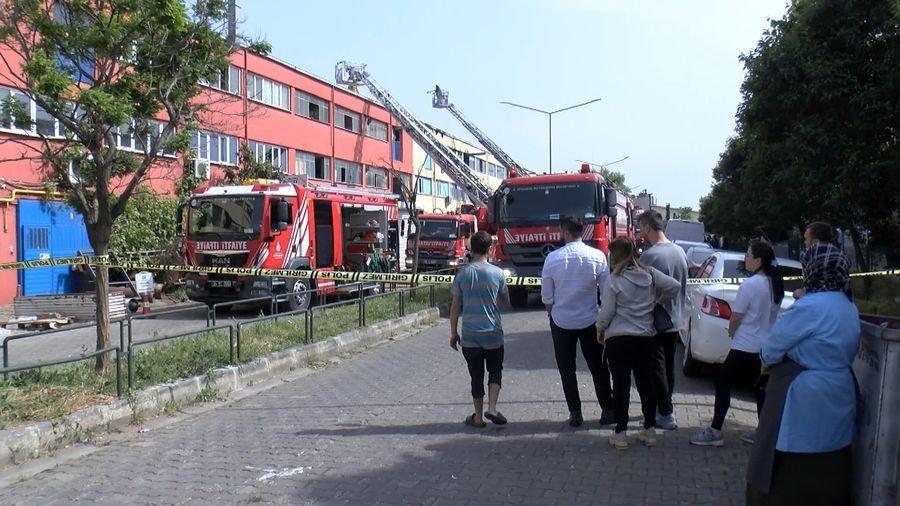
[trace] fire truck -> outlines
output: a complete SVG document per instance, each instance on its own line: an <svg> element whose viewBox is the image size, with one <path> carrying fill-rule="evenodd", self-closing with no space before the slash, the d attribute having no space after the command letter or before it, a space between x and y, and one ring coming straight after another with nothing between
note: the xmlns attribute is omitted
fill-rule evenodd
<svg viewBox="0 0 900 506"><path fill-rule="evenodd" d="M184 256L187 265L202 267L226 267L384 272L393 270L396 253L388 249L387 240L390 222L397 220L398 207L395 195L368 189L364 191L332 185L315 185L258 180L239 185L207 185L196 190L189 199L187 206L180 208L178 222L183 224ZM320 294L349 293L360 289L377 292L379 285L343 285L332 280L313 280L298 278L278 278L205 273L189 274L185 280L189 299L211 305L220 302L275 296L293 310L308 308L312 298L310 293L296 293L316 288Z"/></svg>
<svg viewBox="0 0 900 506"><path fill-rule="evenodd" d="M471 257L468 247L468 241L474 233L478 231L478 224L475 216L471 214L433 214L423 213L418 216L420 227L414 238L410 239L407 251L407 267L412 267L412 256L415 250L415 242L418 241L419 251L419 271L430 271L454 268L468 263Z"/></svg>
<svg viewBox="0 0 900 506"><path fill-rule="evenodd" d="M540 276L544 260L549 253L563 244L557 222L562 215L576 216L586 224L582 239L585 243L607 253L609 242L619 235L634 237L633 215L634 207L631 199L604 180L600 174L591 171L590 164L583 163L578 173L539 175L525 169L517 163L452 104L447 91L436 85L432 97L432 107L448 110L507 170L507 177L489 203L489 220L497 234L496 259L510 276ZM526 306L528 293L526 287L510 287L510 298L513 306Z"/></svg>

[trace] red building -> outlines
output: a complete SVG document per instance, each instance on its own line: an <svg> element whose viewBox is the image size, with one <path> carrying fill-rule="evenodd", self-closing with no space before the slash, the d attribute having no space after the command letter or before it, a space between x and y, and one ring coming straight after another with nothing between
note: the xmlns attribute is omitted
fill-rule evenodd
<svg viewBox="0 0 900 506"><path fill-rule="evenodd" d="M183 167L209 162L211 179L220 178L224 166L237 164L239 145L247 143L256 159L268 161L289 175L307 175L311 184L330 182L341 185L390 189L393 175L408 178L412 171L412 141L385 109L376 103L276 59L242 50L231 55L231 67L207 85L212 104L201 119L203 129L195 133L191 153L180 157L163 157L151 173L147 183L159 193L172 194ZM58 133L58 125L20 93L36 124L29 132L0 122L0 263L49 257L69 256L89 248L81 217L64 203L41 203L44 166L38 158L41 143L35 132L38 128L44 135ZM16 294L36 295L67 292L77 289L67 267L18 271L0 271L0 304L9 304ZM0 67L0 99L17 93L22 81ZM134 149L136 145L125 126L116 137L120 149Z"/></svg>

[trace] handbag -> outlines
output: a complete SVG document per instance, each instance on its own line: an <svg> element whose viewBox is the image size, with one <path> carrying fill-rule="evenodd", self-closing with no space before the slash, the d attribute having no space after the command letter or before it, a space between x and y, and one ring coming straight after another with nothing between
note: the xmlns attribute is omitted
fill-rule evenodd
<svg viewBox="0 0 900 506"><path fill-rule="evenodd" d="M669 332L673 329L674 325L671 317L663 305L656 303L653 309L653 325L657 333ZM653 272L651 270L651 283L654 300L656 297L655 280L653 276Z"/></svg>

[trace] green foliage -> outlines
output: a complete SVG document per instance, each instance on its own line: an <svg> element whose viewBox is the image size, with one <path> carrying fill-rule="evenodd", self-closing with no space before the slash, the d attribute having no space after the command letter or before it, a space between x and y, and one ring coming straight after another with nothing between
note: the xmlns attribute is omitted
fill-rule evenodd
<svg viewBox="0 0 900 506"><path fill-rule="evenodd" d="M257 53L263 55L267 55L271 53L272 48L271 44L266 41L262 40L260 41L256 41L249 43L246 47L250 52Z"/></svg>
<svg viewBox="0 0 900 506"><path fill-rule="evenodd" d="M629 186L625 184L625 174L623 173L611 170L605 167L601 167L600 173L606 181L613 183L616 187L626 194L631 196L632 190Z"/></svg>
<svg viewBox="0 0 900 506"><path fill-rule="evenodd" d="M254 179L263 179L283 181L285 177L283 172L266 161L258 162L250 149L247 143L242 143L239 152L239 166L235 169L228 167L225 168L225 181L231 184L237 184L243 181Z"/></svg>
<svg viewBox="0 0 900 506"><path fill-rule="evenodd" d="M152 250L166 250L174 240L176 231L175 216L178 201L172 198L162 197L148 190L141 190L129 201L124 213L114 224L111 245L112 250L119 253Z"/></svg>
<svg viewBox="0 0 900 506"><path fill-rule="evenodd" d="M737 113L738 132L728 143L713 173L713 191L701 201L701 215L711 231L733 239L747 238L756 226L765 225L787 231L815 220L824 220L849 231L859 251L867 231L884 244L897 234L900 203L900 136L896 135L900 117L900 15L885 0L798 0L792 3L784 19L773 21L755 49L742 58L747 72L742 88L743 100Z"/></svg>

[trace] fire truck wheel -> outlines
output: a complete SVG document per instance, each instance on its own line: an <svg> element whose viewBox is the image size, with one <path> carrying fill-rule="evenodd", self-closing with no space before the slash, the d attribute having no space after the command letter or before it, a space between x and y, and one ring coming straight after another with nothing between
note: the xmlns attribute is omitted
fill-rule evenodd
<svg viewBox="0 0 900 506"><path fill-rule="evenodd" d="M515 308L523 308L527 306L528 294L527 290L522 287L509 287L509 293L511 306Z"/></svg>
<svg viewBox="0 0 900 506"><path fill-rule="evenodd" d="M302 294L293 294L288 297L288 302L289 310L292 311L307 309L310 304L312 293L307 292ZM301 292L309 290L309 281L305 279L294 279L288 281L287 285L290 292Z"/></svg>

